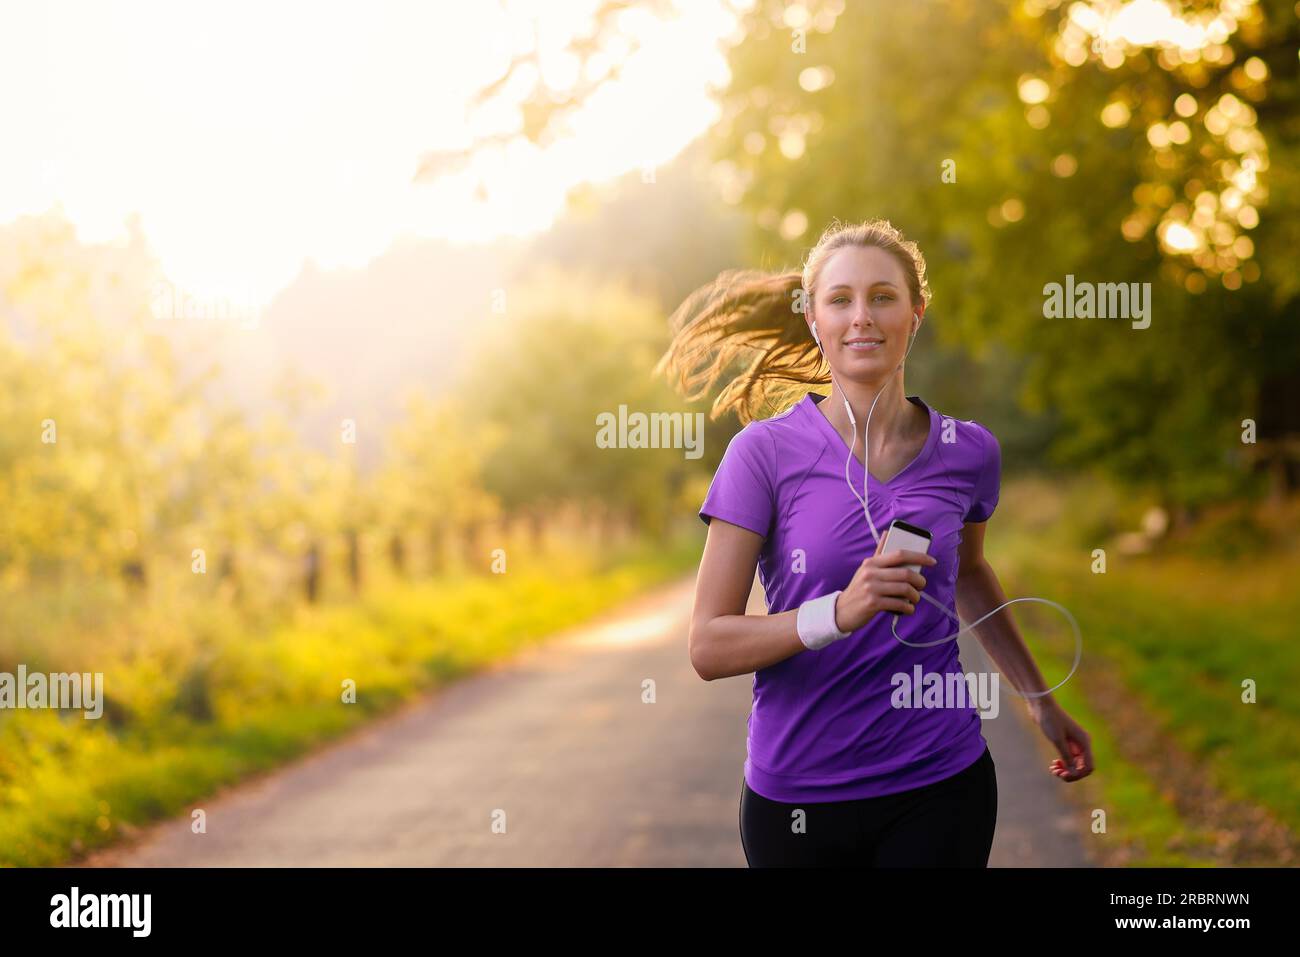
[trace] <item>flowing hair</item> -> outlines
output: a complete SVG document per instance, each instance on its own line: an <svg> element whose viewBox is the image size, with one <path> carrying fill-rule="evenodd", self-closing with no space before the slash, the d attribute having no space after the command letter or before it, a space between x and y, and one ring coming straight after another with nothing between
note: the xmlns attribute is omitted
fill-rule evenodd
<svg viewBox="0 0 1300 957"><path fill-rule="evenodd" d="M918 247L884 218L852 224L832 222L809 253L801 271L769 272L747 269L730 269L690 294L668 319L674 336L653 372L666 374L676 390L691 402L706 396L724 375L735 372L711 404L710 418L714 420L732 410L743 425L767 412L775 414L796 399L805 386L829 383L829 369L803 318L826 262L835 251L848 246L879 247L893 256L902 265L913 306L931 301L925 261Z"/></svg>

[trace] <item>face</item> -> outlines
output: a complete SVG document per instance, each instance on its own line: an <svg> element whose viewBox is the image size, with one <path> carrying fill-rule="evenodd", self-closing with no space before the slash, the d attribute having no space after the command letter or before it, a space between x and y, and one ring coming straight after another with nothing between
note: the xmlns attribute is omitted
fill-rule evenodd
<svg viewBox="0 0 1300 957"><path fill-rule="evenodd" d="M902 265L891 255L880 248L848 246L834 252L823 268L815 291L811 320L815 318L822 348L836 373L860 381L875 381L895 370L906 354L914 319L923 315L924 305L913 307Z"/></svg>

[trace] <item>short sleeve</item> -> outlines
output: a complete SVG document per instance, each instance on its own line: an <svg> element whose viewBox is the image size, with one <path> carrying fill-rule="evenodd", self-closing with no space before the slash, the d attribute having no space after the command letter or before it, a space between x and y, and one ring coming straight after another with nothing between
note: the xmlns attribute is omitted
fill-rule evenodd
<svg viewBox="0 0 1300 957"><path fill-rule="evenodd" d="M771 436L755 420L733 436L715 473L699 513L706 525L714 517L751 530L766 538L770 533L775 513L775 447Z"/></svg>
<svg viewBox="0 0 1300 957"><path fill-rule="evenodd" d="M1000 443L990 431L981 426L985 446L981 470L972 491L971 506L963 521L970 523L977 523L986 521L994 511L999 500L1001 467Z"/></svg>

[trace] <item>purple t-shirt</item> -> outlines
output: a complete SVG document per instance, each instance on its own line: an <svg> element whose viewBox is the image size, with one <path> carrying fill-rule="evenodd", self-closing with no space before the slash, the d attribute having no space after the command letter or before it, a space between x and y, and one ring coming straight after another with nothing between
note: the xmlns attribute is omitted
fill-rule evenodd
<svg viewBox="0 0 1300 957"><path fill-rule="evenodd" d="M935 782L965 770L981 756L986 746L976 706L899 708L890 705L898 673L963 674L956 640L920 649L897 642L890 629L893 616L884 612L847 637L818 650L805 650L755 673L744 773L750 788L767 798L785 802L848 800L899 792ZM847 586L861 561L877 550L861 504L845 483L846 442L817 406L826 397L810 392L783 413L747 424L730 442L699 512L704 522L717 518L764 535L758 569L770 614L793 610L806 600ZM868 506L881 536L895 517L930 530L936 565L922 567L927 593L953 612L960 540L964 522L982 522L992 514L999 496L1001 462L999 441L977 421L949 419L915 396L906 397L929 413L931 429L921 453L886 483L870 478ZM956 632L959 623L923 599L913 615L899 615L897 633L909 642L933 641ZM860 497L865 470L855 454L848 469Z"/></svg>

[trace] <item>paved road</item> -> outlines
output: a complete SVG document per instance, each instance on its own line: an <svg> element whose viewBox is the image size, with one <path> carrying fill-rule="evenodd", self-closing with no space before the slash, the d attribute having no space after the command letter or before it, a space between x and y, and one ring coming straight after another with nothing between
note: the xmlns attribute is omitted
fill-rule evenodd
<svg viewBox="0 0 1300 957"><path fill-rule="evenodd" d="M89 866L745 866L738 833L738 805L752 676L703 682L689 665L685 638L694 578L658 590L588 626L565 633L503 664L437 691L306 758L194 805L207 811L207 833L192 834L189 814L149 829L133 846L110 849L87 860ZM991 863L995 866L1087 865L1081 841L1087 814L1068 803L1064 785L1045 770L1053 754L1023 715L1023 703L1005 693L1000 716L983 722L999 777L999 822ZM962 663L968 671L985 662L963 639ZM756 583L749 611L763 613L762 594ZM654 681L655 704L643 703L643 682ZM493 818L504 812L506 833L493 833Z"/></svg>

